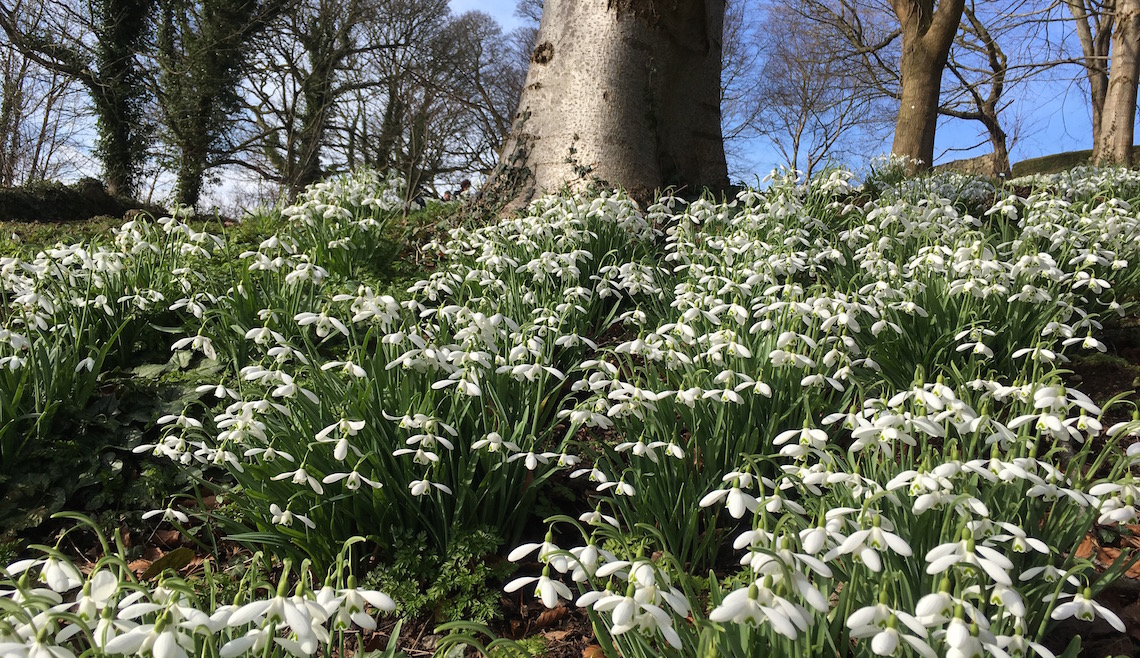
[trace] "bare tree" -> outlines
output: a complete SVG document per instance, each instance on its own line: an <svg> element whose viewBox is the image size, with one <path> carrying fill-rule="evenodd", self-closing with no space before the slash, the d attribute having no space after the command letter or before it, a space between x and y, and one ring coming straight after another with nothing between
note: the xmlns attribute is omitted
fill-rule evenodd
<svg viewBox="0 0 1140 658"><path fill-rule="evenodd" d="M912 166L920 169L930 167L933 159L942 76L953 41L963 13L965 0L890 0L901 29L901 56L899 60L900 81L899 88L899 109L891 153L910 158Z"/></svg>
<svg viewBox="0 0 1140 658"><path fill-rule="evenodd" d="M862 83L856 52L844 49L844 38L825 22L806 20L801 12L803 7L782 3L770 5L760 13L761 17L752 33L758 53L751 115L745 125L770 142L783 156L785 164L810 176L823 162L844 157L855 146L882 132L890 117L883 96Z"/></svg>
<svg viewBox="0 0 1140 658"><path fill-rule="evenodd" d="M970 0L964 11L964 19L959 35L948 59L947 69L959 83L956 96L942 102L939 111L942 115L967 120L978 121L983 125L993 150L989 175L1007 176L1011 172L1008 138L999 116L1010 102L1004 95L1009 67L1008 57L996 39L977 14L974 0ZM979 58L983 64L975 63Z"/></svg>
<svg viewBox="0 0 1140 658"><path fill-rule="evenodd" d="M79 153L83 150L80 141L81 130L91 127L91 119L82 106L82 90L73 79L43 68L4 40L0 45L0 186L13 186L79 172L81 165Z"/></svg>
<svg viewBox="0 0 1140 658"><path fill-rule="evenodd" d="M147 138L145 73L139 55L144 49L149 33L153 0L84 0L72 3L65 0L47 0L32 2L21 0L0 0L0 26L12 45L38 65L82 84L91 97L99 133L97 151L103 163L105 183L112 193L132 194L146 154Z"/></svg>
<svg viewBox="0 0 1140 658"><path fill-rule="evenodd" d="M1065 0L1074 20L1074 29L1081 47L1085 73L1089 86L1094 143L1101 133L1102 115L1108 88L1108 72L1109 56L1115 18L1115 0Z"/></svg>
<svg viewBox="0 0 1140 658"><path fill-rule="evenodd" d="M1138 79L1140 72L1140 0L1116 0L1115 13L1115 26L1112 39L1111 60L1099 129L1095 136L1093 161L1099 164L1118 164L1131 166L1137 105Z"/></svg>

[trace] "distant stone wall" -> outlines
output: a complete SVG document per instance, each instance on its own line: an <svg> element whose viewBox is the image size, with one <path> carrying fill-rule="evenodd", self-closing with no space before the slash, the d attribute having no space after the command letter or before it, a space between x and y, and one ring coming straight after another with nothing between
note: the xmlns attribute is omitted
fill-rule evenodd
<svg viewBox="0 0 1140 658"><path fill-rule="evenodd" d="M139 210L159 216L165 212L161 207L147 205L126 197L109 195L100 181L88 177L70 185L57 182L39 182L26 186L0 189L0 221L50 222L86 220L98 216L123 217L129 210Z"/></svg>
<svg viewBox="0 0 1140 658"><path fill-rule="evenodd" d="M935 170L945 170L954 171L966 174L982 176L993 178L998 177L999 173L995 165L995 160L994 153L991 152L977 157L957 160L936 166Z"/></svg>

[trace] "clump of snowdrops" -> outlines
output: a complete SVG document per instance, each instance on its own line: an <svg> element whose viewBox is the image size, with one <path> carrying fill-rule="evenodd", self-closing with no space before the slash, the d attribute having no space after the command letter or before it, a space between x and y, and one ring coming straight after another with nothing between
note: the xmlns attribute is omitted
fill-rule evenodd
<svg viewBox="0 0 1140 658"><path fill-rule="evenodd" d="M557 427L567 369L578 365L596 345L591 337L610 324L630 299L664 294L654 281L658 268L638 261L649 257L654 231L627 196L615 195L595 199L550 197L531 206L528 215L475 230L453 229L445 242L428 247L443 253L448 265L411 286L405 299L379 294L369 286L327 282L314 258L308 278L288 278L299 271L271 265L289 245L271 238L259 250L242 254L243 280L234 305L257 310L247 315L218 304L217 319L175 343L175 349L214 350L225 340L246 365L222 381L203 382L201 403L158 420L165 433L157 443L139 447L193 467L219 466L228 470L241 493L233 499L244 516L283 547L326 566L333 557L328 547L360 533L373 537L425 533L429 547L442 552L455 535L487 528L514 542L527 522L542 484L558 470L573 470L580 459L566 450L568 437Z"/></svg>
<svg viewBox="0 0 1140 658"><path fill-rule="evenodd" d="M543 484L559 470L591 482L587 508L553 519L547 536L510 552L527 570L506 589L531 591L549 607L564 598L587 610L609 655L753 655L762 647L784 654L1050 655L1041 643L1052 619L1118 619L1092 599L1121 569L1101 574L1072 550L1090 526L1135 522L1130 439L1140 423L1105 423L1103 409L1066 382L1062 369L1072 354L1105 351L1099 332L1107 318L1124 313L1137 291L1135 201L1105 189L1133 190L1131 173L1104 174L1096 185L1061 181L1021 198L967 179L945 176L883 188L878 198L859 206L850 173L834 170L809 182L784 174L765 193L747 189L731 202L664 197L643 211L621 194L540 199L523 214L477 230L457 229L435 246L446 264L401 295L386 295L351 277L355 224L320 192L289 212L306 231L273 236L234 262L236 285L212 299L190 279L177 308L201 320L171 346L228 364L228 373L199 387L200 401L161 420L163 438L143 448L197 470L222 467L232 478L242 518L281 554L332 566L338 542L363 533L378 541L393 529L423 533L441 548L459 529L492 528L511 543L520 535ZM997 199L981 217L967 213L988 193Z"/></svg>
<svg viewBox="0 0 1140 658"><path fill-rule="evenodd" d="M171 216L152 221L140 219L122 224L107 241L53 246L26 260L12 256L0 257L0 463L16 465L31 440L51 440L55 415L63 408L82 409L98 387L103 372L134 366L140 344L146 348L155 327L190 327L191 335L176 345L215 360L226 341L211 342L209 334L227 334L226 317L253 312L243 306L246 296L241 271L229 265L239 257L225 238ZM262 265L270 269L285 270L284 277L296 281L322 278L331 271L348 278L384 247L381 233L403 207L399 179L385 179L374 172L362 171L313 186L293 206L268 211L282 227L272 241L281 253Z"/></svg>
<svg viewBox="0 0 1140 658"><path fill-rule="evenodd" d="M1097 331L1135 296L1138 225L1131 201L1099 193L1061 201L1053 191L1000 198L986 217L972 217L938 194L947 186L935 180L893 191L860 208L820 189L836 181L831 174L813 184L787 180L763 194L745 190L732 205L664 199L650 211L672 216L665 261L673 266L672 294L637 318L635 337L602 349L579 368L571 428L604 428L620 435L586 471L600 485L592 506L577 517L556 517L544 542L522 545L510 555L535 570L507 584L507 591L530 590L549 607L564 598L589 611L603 646L610 655L754 655L762 649L780 655L1052 655L1042 642L1053 620L1102 618L1123 631L1121 621L1092 597L1122 572L1123 560L1105 575L1073 551L1092 525L1136 522L1131 467L1138 450L1128 444L1140 423L1103 423L1104 411L1062 377L1068 354L1105 351ZM719 557L729 545L740 565L726 575Z"/></svg>
<svg viewBox="0 0 1140 658"><path fill-rule="evenodd" d="M356 541L344 545L336 565L323 581L317 579L307 563L296 565L286 560L281 569L270 572L259 553L238 576L215 570L210 560L203 562L201 575L191 581L168 571L142 581L128 567L122 543L110 544L89 520L74 517L95 529L104 554L97 562L80 567L54 547L36 546L41 556L21 560L0 569L0 653L6 656L65 658L77 656L149 655L155 658L186 658L190 656L286 656L303 657L360 650L361 632L377 629L376 615L395 609L391 598L380 592L359 588L345 566L345 555ZM231 580L224 589L234 594L223 601L218 595L224 581Z"/></svg>

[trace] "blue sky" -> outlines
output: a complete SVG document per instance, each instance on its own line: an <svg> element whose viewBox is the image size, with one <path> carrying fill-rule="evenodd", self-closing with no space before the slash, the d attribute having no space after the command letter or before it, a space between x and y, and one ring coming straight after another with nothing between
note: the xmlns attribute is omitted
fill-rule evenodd
<svg viewBox="0 0 1140 658"><path fill-rule="evenodd" d="M1026 90L1024 96L1011 109L1006 121L1013 121L1013 114L1019 114L1020 127L1018 131L1007 129L1010 134L1020 133L1011 146L1011 159L1015 162L1028 158L1065 151L1091 148L1091 125L1087 96L1075 86L1064 83L1053 83ZM958 151L984 141L979 123L956 120L944 120L939 129L936 142L936 163L983 154L991 150L988 144L966 151ZM480 10L492 14L508 31L521 23L514 15L516 0L449 0L454 12ZM776 151L764 145L756 145L752 159L762 175L781 160ZM883 153L890 148L889 139L882 147ZM868 152L869 157L877 154Z"/></svg>
<svg viewBox="0 0 1140 658"><path fill-rule="evenodd" d="M513 0L450 0L449 4L453 12L460 13L472 10L484 11L495 17L506 30L514 29L520 22L514 15L514 10L517 3Z"/></svg>

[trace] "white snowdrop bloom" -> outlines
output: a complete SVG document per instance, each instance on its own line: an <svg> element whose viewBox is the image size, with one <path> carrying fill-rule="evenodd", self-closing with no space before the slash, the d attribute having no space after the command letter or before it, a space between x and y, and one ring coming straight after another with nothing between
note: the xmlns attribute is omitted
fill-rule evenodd
<svg viewBox="0 0 1140 658"><path fill-rule="evenodd" d="M991 653L1000 656L1008 656L1016 658L1033 655L1043 658L1055 658L1055 654L1042 644L1030 640L1023 635L1019 627L1015 635L999 635L995 636L993 644L986 647ZM994 645L1001 653L993 651Z"/></svg>
<svg viewBox="0 0 1140 658"><path fill-rule="evenodd" d="M511 441L505 441L499 433L495 432L490 432L483 438L473 443L471 447L474 451L485 448L489 452L493 453L503 449L509 452L518 452L522 450L517 444Z"/></svg>
<svg viewBox="0 0 1140 658"><path fill-rule="evenodd" d="M780 454L785 456L800 457L808 454L809 449L821 450L825 449L828 439L827 433L822 430L805 426L799 430L787 430L777 435L773 440L773 445L782 446L795 438L798 443L781 449Z"/></svg>
<svg viewBox="0 0 1140 658"><path fill-rule="evenodd" d="M161 516L163 521L169 522L176 521L179 523L185 524L189 522L189 517L183 512L168 507L163 509L150 510L142 515L142 519L146 520L157 516Z"/></svg>
<svg viewBox="0 0 1140 658"><path fill-rule="evenodd" d="M440 458L436 453L420 448L415 449L399 449L392 452L392 455L397 457L409 454L413 455L413 461L418 464L425 466L440 462Z"/></svg>
<svg viewBox="0 0 1140 658"><path fill-rule="evenodd" d="M170 414L162 416L156 421L159 425L173 424L178 427L189 428L202 428L202 422L196 419L185 415L185 411L179 415Z"/></svg>
<svg viewBox="0 0 1140 658"><path fill-rule="evenodd" d="M615 528L620 529L620 524L616 518L612 516L606 515L601 512L599 507L592 511L581 514L578 518L580 522L590 525L598 525L605 523Z"/></svg>
<svg viewBox="0 0 1140 658"><path fill-rule="evenodd" d="M683 458L684 454L680 447L675 444L669 443L662 441L654 441L649 443L645 443L643 438L636 442L624 442L619 444L614 447L615 451L620 452L631 451L634 456L641 457L647 457L652 463L658 463L659 458L656 451L660 448L664 447L669 455L673 456L679 459Z"/></svg>
<svg viewBox="0 0 1140 658"><path fill-rule="evenodd" d="M926 641L927 631L914 616L900 610L891 609L885 602L855 610L848 616L846 623L853 639L872 638L872 650L878 655L894 655L902 646L908 646L926 658L934 658L938 656ZM899 627L900 622L904 628L910 631L913 635L903 632Z"/></svg>
<svg viewBox="0 0 1140 658"><path fill-rule="evenodd" d="M976 543L968 531L964 531L964 538L957 542L944 543L930 550L925 557L927 564L926 573L931 574L943 573L955 565L962 564L973 566L985 572L994 582L1008 586L1013 585L1009 572L1013 567L1013 563L1006 557L989 546Z"/></svg>
<svg viewBox="0 0 1140 658"><path fill-rule="evenodd" d="M350 361L330 361L321 366L321 371L326 371L339 368L345 374L354 377L362 379L367 377L367 372L360 366Z"/></svg>
<svg viewBox="0 0 1140 658"><path fill-rule="evenodd" d="M307 472L304 466L292 471L287 471L279 474L272 477L271 480L276 481L284 480L288 479L294 484L301 486L307 486L313 490L316 494L323 494L324 491L319 480Z"/></svg>
<svg viewBox="0 0 1140 658"><path fill-rule="evenodd" d="M382 484L366 477L354 469L353 471L345 473L334 473L329 475L322 479L322 484L331 484L343 480L345 481L345 487L352 491L359 490L362 484L367 484L370 488L375 489L382 488Z"/></svg>
<svg viewBox="0 0 1140 658"><path fill-rule="evenodd" d="M555 608L559 599L573 600L573 595L568 586L563 583L548 576L545 569L542 576L525 576L512 580L502 588L507 592L513 592L535 582L535 596L548 608Z"/></svg>
<svg viewBox="0 0 1140 658"><path fill-rule="evenodd" d="M777 633L794 640L798 638L800 632L807 629L809 622L800 607L777 595L771 588L771 577L764 577L745 587L735 590L725 595L720 604L709 613L709 620L720 623L729 622L759 626L767 623Z"/></svg>
<svg viewBox="0 0 1140 658"><path fill-rule="evenodd" d="M291 526L294 521L298 521L303 525L311 529L315 529L315 524L306 516L300 514L296 514L287 509L283 510L275 503L270 505L271 522L276 525Z"/></svg>
<svg viewBox="0 0 1140 658"><path fill-rule="evenodd" d="M424 479L422 480L413 480L409 485L411 495L418 497L430 493L432 487L447 494L452 494L452 490L448 487L440 483L432 482Z"/></svg>
<svg viewBox="0 0 1140 658"><path fill-rule="evenodd" d="M1118 496L1113 496L1102 501L1098 510L1100 514L1097 522L1102 525L1135 523L1140 519L1140 515L1134 503L1135 499Z"/></svg>
<svg viewBox="0 0 1140 658"><path fill-rule="evenodd" d="M175 342L171 347L171 351L176 351L184 349L188 346L192 349L201 352L207 359L214 360L218 358L212 342L209 338L198 333L197 335L183 338Z"/></svg>
<svg viewBox="0 0 1140 658"><path fill-rule="evenodd" d="M26 638L16 634L15 641L0 641L0 653L7 658L75 658L74 654L68 649L57 644L50 643L46 633L41 634L31 634Z"/></svg>
<svg viewBox="0 0 1140 658"><path fill-rule="evenodd" d="M627 483L623 480L603 482L596 487L597 492L602 492L613 489L615 494L621 496L634 496L636 492L633 486Z"/></svg>
<svg viewBox="0 0 1140 658"><path fill-rule="evenodd" d="M959 617L955 617L950 620L946 629L937 633L947 645L946 658L982 658L986 653L980 633L984 633L993 645L992 635L975 625L967 624L965 620Z"/></svg>
<svg viewBox="0 0 1140 658"><path fill-rule="evenodd" d="M346 418L342 418L334 423L325 427L315 435L315 440L319 442L330 442L334 440L329 437L334 431L344 437L352 437L357 435L366 425L366 421L362 420L350 420Z"/></svg>
<svg viewBox="0 0 1140 658"><path fill-rule="evenodd" d="M1062 343L1065 346L1081 343L1081 347L1085 349L1095 349L1100 352L1103 353L1107 351L1107 346L1090 334L1083 338L1075 337L1064 340Z"/></svg>
<svg viewBox="0 0 1140 658"><path fill-rule="evenodd" d="M1086 588L1082 591L1058 596L1050 594L1045 597L1047 601L1059 601L1068 597L1068 601L1056 606L1051 613L1051 618L1055 620L1061 620L1073 617L1083 621L1093 621L1098 617L1103 618L1118 631L1122 633L1126 632L1126 627L1119 617L1109 609L1094 600L1090 589Z"/></svg>
<svg viewBox="0 0 1140 658"><path fill-rule="evenodd" d="M339 590L336 597L329 603L339 601L334 610L330 612L330 617L334 611L335 615L333 622L333 628L339 630L347 630L354 624L358 627L365 630L375 630L377 624L372 615L366 609L370 605L377 610L386 613L392 613L396 608L396 602L389 596L379 591L359 589L355 585L355 579L350 577L348 588Z"/></svg>
<svg viewBox="0 0 1140 658"><path fill-rule="evenodd" d="M904 557L912 556L912 550L908 543L899 536L881 528L881 516L875 515L873 527L861 529L849 535L837 546L826 553L822 558L827 562L838 556L852 554L861 562L874 572L879 572L883 566L879 553L888 550Z"/></svg>
<svg viewBox="0 0 1140 658"><path fill-rule="evenodd" d="M760 507L760 502L755 496L745 493L742 489L751 485L751 476L743 473L739 476L747 476L732 479L732 486L727 489L717 489L703 496L699 503L699 507L708 507L723 501L726 508L731 516L738 519L743 517L746 512L754 512Z"/></svg>
<svg viewBox="0 0 1140 658"><path fill-rule="evenodd" d="M319 404L319 398L311 391L302 387L296 383L292 376L288 375L287 373L279 372L280 384L271 391L271 395L275 397L294 398L299 393L314 404Z"/></svg>
<svg viewBox="0 0 1140 658"><path fill-rule="evenodd" d="M296 315L293 319L301 326L314 325L318 337L324 338L330 335L334 330L346 336L349 336L349 329L337 318L329 315L322 311L321 313L303 312Z"/></svg>
<svg viewBox="0 0 1140 658"><path fill-rule="evenodd" d="M1011 356L1015 359L1027 356L1031 359L1040 363L1051 363L1055 361L1059 361L1064 362L1068 360L1064 355L1058 354L1046 348L1038 346L1031 348L1023 348L1016 351Z"/></svg>
<svg viewBox="0 0 1140 658"><path fill-rule="evenodd" d="M217 384L204 384L195 388L195 393L211 393L216 398L220 400L228 397L237 400L241 399L240 394L236 391L227 387L221 381Z"/></svg>

